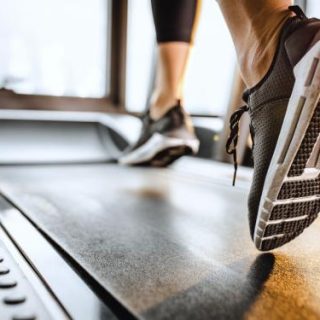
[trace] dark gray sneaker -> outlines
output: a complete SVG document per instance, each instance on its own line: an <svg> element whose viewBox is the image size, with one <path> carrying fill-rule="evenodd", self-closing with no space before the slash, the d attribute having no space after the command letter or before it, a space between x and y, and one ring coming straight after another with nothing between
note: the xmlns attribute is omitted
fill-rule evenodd
<svg viewBox="0 0 320 320"><path fill-rule="evenodd" d="M184 155L193 154L197 154L199 147L199 141L195 136L193 127L191 122L191 118L186 113L178 101L177 105L170 109L163 117L156 121L152 120L148 111L143 119L143 125L140 137L137 142L127 150L124 153L119 159L119 163L129 165L147 165L159 167L167 166L177 159Z"/></svg>
<svg viewBox="0 0 320 320"><path fill-rule="evenodd" d="M238 134L238 124L242 113L248 109L251 117L251 132L254 143L253 149L254 169L254 175L248 202L249 208L249 220L251 235L257 248L263 251L274 249L288 242L296 237L317 218L320 211L320 105L319 101L320 89L320 19L307 19L299 7L293 6L288 9L295 12L296 16L289 19L283 27L275 57L269 71L259 84L244 93L244 99L248 105L237 111L231 120L231 134L227 146L228 152L236 157L236 146Z"/></svg>

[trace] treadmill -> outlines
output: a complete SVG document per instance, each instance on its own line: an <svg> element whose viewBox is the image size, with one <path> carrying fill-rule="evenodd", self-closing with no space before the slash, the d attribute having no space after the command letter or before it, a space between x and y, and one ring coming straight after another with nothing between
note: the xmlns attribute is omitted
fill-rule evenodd
<svg viewBox="0 0 320 320"><path fill-rule="evenodd" d="M0 118L0 319L24 320L45 319L255 319L320 319L320 246L319 241L320 223L316 222L297 240L276 251L262 254L255 249L249 235L246 204L252 173L250 168L240 168L236 188L231 187L232 165L187 156L167 168L124 167L117 164L117 156L135 139L141 122L131 116L91 113L78 113L43 111L13 111L1 110Z"/></svg>

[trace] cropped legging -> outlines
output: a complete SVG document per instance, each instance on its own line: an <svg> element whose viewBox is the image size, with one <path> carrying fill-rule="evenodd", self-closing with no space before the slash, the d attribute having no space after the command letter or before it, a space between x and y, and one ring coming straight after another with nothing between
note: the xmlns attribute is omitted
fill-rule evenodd
<svg viewBox="0 0 320 320"><path fill-rule="evenodd" d="M157 43L170 42L183 42L192 43L194 34L195 26L197 22L201 4L201 0L151 0L152 5L152 9L157 39Z"/></svg>

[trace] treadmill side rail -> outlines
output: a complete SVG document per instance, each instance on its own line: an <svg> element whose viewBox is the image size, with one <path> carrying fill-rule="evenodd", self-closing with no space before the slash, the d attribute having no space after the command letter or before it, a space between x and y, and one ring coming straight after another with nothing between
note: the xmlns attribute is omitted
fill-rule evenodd
<svg viewBox="0 0 320 320"><path fill-rule="evenodd" d="M27 299L32 293L34 303L38 303L36 308L34 307L36 319L77 319L82 320L108 319L112 320L117 318L110 310L96 295L87 285L34 226L23 216L21 212L8 202L4 197L0 195L0 260L3 259L3 263L0 262L0 270L7 256L11 256L12 264L15 260L16 268L21 274L20 278L24 280L30 287L34 291L28 291ZM3 277L0 276L0 299L2 296L1 285ZM0 318L3 319L2 314L2 306L0 309Z"/></svg>

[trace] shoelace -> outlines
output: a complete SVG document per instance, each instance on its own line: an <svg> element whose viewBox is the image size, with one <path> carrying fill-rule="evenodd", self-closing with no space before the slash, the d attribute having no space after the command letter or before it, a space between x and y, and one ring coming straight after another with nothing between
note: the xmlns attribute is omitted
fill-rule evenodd
<svg viewBox="0 0 320 320"><path fill-rule="evenodd" d="M234 167L233 186L235 186L236 179L238 166L237 157L237 147L239 135L239 126L241 118L242 117L244 113L249 111L249 106L245 105L243 106L233 113L230 119L230 134L226 144L226 152L231 155L233 156Z"/></svg>

